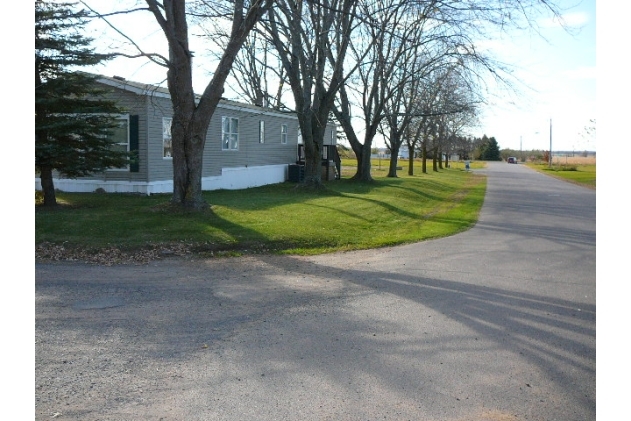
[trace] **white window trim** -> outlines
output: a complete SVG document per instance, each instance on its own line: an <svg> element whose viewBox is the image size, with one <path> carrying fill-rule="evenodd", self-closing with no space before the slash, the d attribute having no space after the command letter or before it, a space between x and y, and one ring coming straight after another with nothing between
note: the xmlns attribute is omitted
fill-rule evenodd
<svg viewBox="0 0 631 421"><path fill-rule="evenodd" d="M281 124L281 144L287 144L288 142L288 125L286 124Z"/></svg>
<svg viewBox="0 0 631 421"><path fill-rule="evenodd" d="M170 156L165 156L164 153L165 148L164 145L165 138L164 125L165 120L170 120L172 126L173 118L171 117L162 117L162 144L163 160L171 160L173 159L172 155ZM171 144L172 146L172 137L171 128L169 128L169 133L171 137ZM171 151L174 149L171 145Z"/></svg>
<svg viewBox="0 0 631 421"><path fill-rule="evenodd" d="M235 133L232 132L233 128L232 125L232 121L237 121L237 127L239 124L239 119L235 117L222 116L221 125L221 143L222 151L238 151L239 149L240 138L238 129ZM230 129L231 131L227 134L231 135L236 134L236 141L237 147L235 148L232 147L232 140L230 137L229 146L228 148L225 147L224 142L225 135L224 126L224 119L230 119Z"/></svg>
<svg viewBox="0 0 631 421"><path fill-rule="evenodd" d="M259 120L259 144L264 144L265 142L265 120Z"/></svg>
<svg viewBox="0 0 631 421"><path fill-rule="evenodd" d="M113 116L118 120L126 120L126 126L127 130L126 137L127 140L126 145L126 151L129 152L130 150L130 114L118 114ZM117 168L109 168L105 171L116 172L124 172L122 171L129 172L130 170L130 166L129 164L123 167ZM121 143L117 143L117 145L123 145L122 141Z"/></svg>

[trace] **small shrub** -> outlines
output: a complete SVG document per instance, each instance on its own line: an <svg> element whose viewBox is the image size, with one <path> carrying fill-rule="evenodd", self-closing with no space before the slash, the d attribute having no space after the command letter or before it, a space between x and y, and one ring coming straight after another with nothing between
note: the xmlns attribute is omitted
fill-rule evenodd
<svg viewBox="0 0 631 421"><path fill-rule="evenodd" d="M576 165L561 165L558 169L558 171L576 171L578 170Z"/></svg>
<svg viewBox="0 0 631 421"><path fill-rule="evenodd" d="M549 151L544 151L542 155L542 160L545 162L549 162L550 156L550 155Z"/></svg>

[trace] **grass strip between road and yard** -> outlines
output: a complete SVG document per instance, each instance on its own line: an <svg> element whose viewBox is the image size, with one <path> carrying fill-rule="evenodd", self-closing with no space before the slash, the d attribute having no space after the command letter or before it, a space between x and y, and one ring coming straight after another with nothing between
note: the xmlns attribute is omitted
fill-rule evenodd
<svg viewBox="0 0 631 421"><path fill-rule="evenodd" d="M252 253L317 254L336 251L363 249L396 245L452 235L472 227L477 220L484 198L487 179L483 176L453 168L413 176L401 175L397 178L389 178L377 173L373 184L355 183L347 178L326 183L326 190L317 193L296 187L294 183L285 183L244 190L225 190L204 192L205 199L211 204L209 210L204 212L175 211L169 206L170 194L146 196L128 194L58 193L59 206L53 209L36 206L36 252L51 246L63 247L66 252L99 253L101 249L114 248L129 252L145 249L176 249L178 244L191 253L202 256L235 255ZM41 252L40 257L46 258L46 252Z"/></svg>
<svg viewBox="0 0 631 421"><path fill-rule="evenodd" d="M549 164L541 163L527 163L528 167L547 175L580 185L596 189L596 164L562 164L558 163L551 166Z"/></svg>

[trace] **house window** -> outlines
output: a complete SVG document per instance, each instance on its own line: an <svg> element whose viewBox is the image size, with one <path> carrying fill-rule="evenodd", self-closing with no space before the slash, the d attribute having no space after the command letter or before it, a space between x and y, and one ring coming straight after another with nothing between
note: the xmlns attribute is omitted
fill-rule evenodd
<svg viewBox="0 0 631 421"><path fill-rule="evenodd" d="M163 146L163 158L171 158L173 153L172 146L172 136L171 134L172 118L163 117L162 122Z"/></svg>
<svg viewBox="0 0 631 421"><path fill-rule="evenodd" d="M222 150L238 150L239 135L238 132L238 119L224 116L222 119Z"/></svg>
<svg viewBox="0 0 631 421"><path fill-rule="evenodd" d="M282 144L286 144L287 142L288 131L288 127L286 124L282 124L281 127L281 142Z"/></svg>
<svg viewBox="0 0 631 421"><path fill-rule="evenodd" d="M259 122L259 143L264 143L265 139L265 121L261 120Z"/></svg>
<svg viewBox="0 0 631 421"><path fill-rule="evenodd" d="M110 150L118 152L129 152L129 115L125 115L117 118L117 126L109 130L108 137L111 143ZM128 171L130 166L125 166L120 168L110 168L109 171Z"/></svg>

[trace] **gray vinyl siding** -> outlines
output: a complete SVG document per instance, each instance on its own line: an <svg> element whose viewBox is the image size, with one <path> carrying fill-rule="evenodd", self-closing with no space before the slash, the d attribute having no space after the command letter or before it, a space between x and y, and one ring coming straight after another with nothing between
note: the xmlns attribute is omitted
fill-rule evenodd
<svg viewBox="0 0 631 421"><path fill-rule="evenodd" d="M298 121L295 116L268 112L248 106L241 108L232 105L226 106L219 104L211 120L207 134L204 152L202 177L220 176L224 168L287 164L295 163L297 156ZM132 114L137 112L140 117L140 152L140 167L138 173L119 172L114 176L119 179L142 179L148 182L173 179L172 160L163 158L162 117L172 118L172 108L170 99L156 96L144 96L144 105L138 106L143 96L121 91L118 97L121 102ZM222 150L222 116L239 119L239 150ZM259 143L259 120L265 120L265 143ZM288 128L287 144L281 144L281 124L287 124Z"/></svg>
<svg viewBox="0 0 631 421"><path fill-rule="evenodd" d="M147 142L145 141L147 134L147 97L116 89L111 89L110 93L103 95L108 99L116 100L118 106L123 109L123 114L134 115L139 115L139 147L138 151L139 161L139 168L138 172L132 172L128 169L117 169L97 173L80 178L86 180L95 179L107 181L113 180L136 181L147 181L147 176L149 168L149 164L147 161ZM59 178L59 174L55 172L54 176Z"/></svg>
<svg viewBox="0 0 631 421"><path fill-rule="evenodd" d="M162 117L172 117L171 99L157 96L142 95L118 89L111 88L111 93L107 97L117 101L118 106L122 108L130 115L138 115L138 151L139 165L138 172L124 171L107 171L96 174L92 177L81 177L85 179L93 179L138 181L149 182L173 179L173 160L163 158L162 129Z"/></svg>
<svg viewBox="0 0 631 421"><path fill-rule="evenodd" d="M290 164L296 162L298 125L297 119L292 116L277 116L254 111L249 108L242 110L236 110L224 107L220 104L215 111L208 129L204 150L203 177L220 176L222 168L229 168L267 165ZM163 158L162 123L162 117L172 118L170 99L165 98L150 98L147 115L145 137L141 137L141 143L148 143L146 161L149 165L148 174L148 181L168 180L172 179L172 160ZM238 150L223 150L221 137L222 131L222 119L225 116L239 119L239 145ZM288 144L281 144L281 124L288 124ZM259 120L265 120L265 143L259 143Z"/></svg>
<svg viewBox="0 0 631 421"><path fill-rule="evenodd" d="M134 173L129 171L109 171L96 177L103 178L103 174L106 180L153 181L172 180L172 159L163 159L163 144L162 117L172 117L171 99L157 96L140 95L130 92L119 90L114 90L110 97L117 101L120 107L124 108L129 114L139 116L139 171Z"/></svg>
<svg viewBox="0 0 631 421"><path fill-rule="evenodd" d="M96 178L107 180L147 181L148 163L146 158L147 152L147 144L142 140L146 138L146 126L147 112L146 97L119 90L112 90L112 94L106 95L110 98L114 99L119 107L123 108L126 114L139 116L138 131L139 142L138 143L138 161L139 165L138 172L132 172L129 170L118 170L106 171L96 175Z"/></svg>
<svg viewBox="0 0 631 421"><path fill-rule="evenodd" d="M231 168L291 164L296 162L299 125L296 116L230 101L222 101L218 106L212 118L208 129L204 151L203 177L221 176L223 168ZM131 115L139 115L139 165L138 172L124 171L107 171L88 178L111 180L143 181L147 182L173 180L172 159L163 157L163 144L162 121L163 117L172 118L172 105L165 93L149 94L141 94L109 86L109 98L113 99ZM239 143L238 150L222 150L222 120L223 116L239 119ZM259 124L261 120L265 121L265 143L259 143ZM281 143L281 124L288 125L287 144ZM324 143L329 144L331 140L331 129L335 130L335 124L329 124L326 131Z"/></svg>
<svg viewBox="0 0 631 421"><path fill-rule="evenodd" d="M221 175L221 168L247 167L268 165L289 164L296 162L297 157L298 120L291 115L286 116L274 115L258 112L248 109L242 111L224 107L220 105L213 116L208 131L204 153L204 161L203 176L216 176ZM239 122L239 142L237 150L222 150L222 117L238 118ZM281 144L281 124L288 124L288 140L286 144ZM265 143L259 143L259 120L265 121Z"/></svg>
<svg viewBox="0 0 631 421"><path fill-rule="evenodd" d="M148 181L172 180L173 176L172 159L163 157L163 138L162 123L163 117L172 118L172 108L170 99L161 97L147 97L148 101L147 124L147 137L140 139L148 144L148 154L147 159L149 166Z"/></svg>

